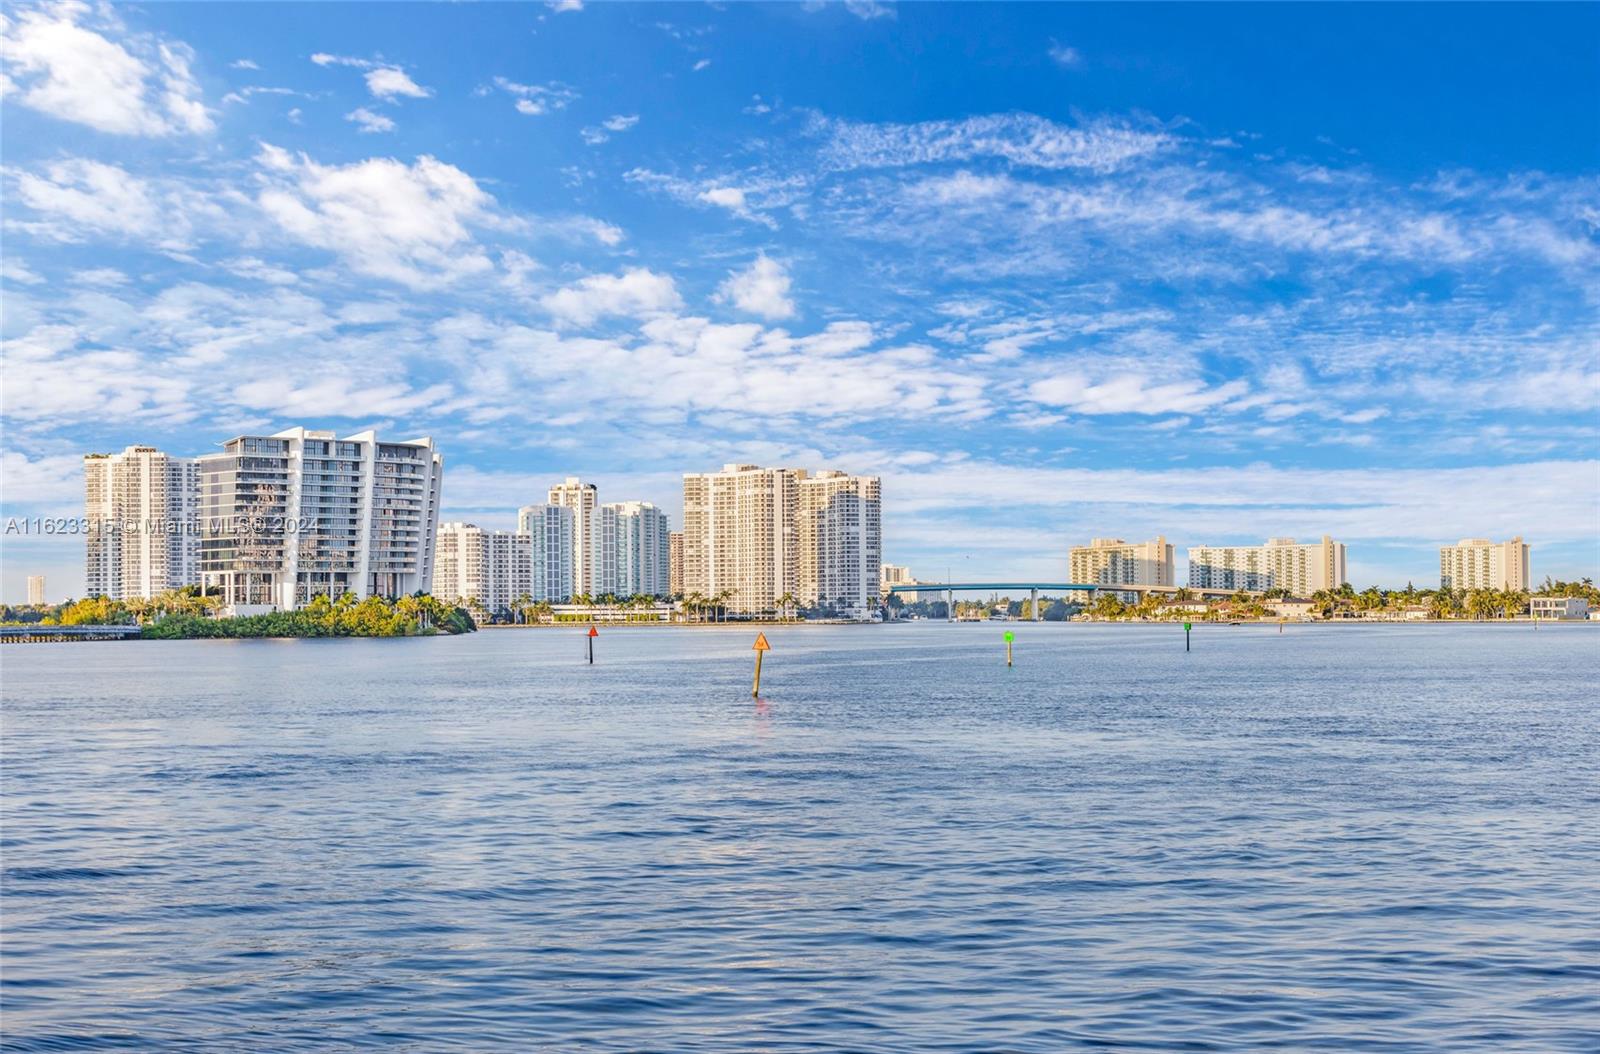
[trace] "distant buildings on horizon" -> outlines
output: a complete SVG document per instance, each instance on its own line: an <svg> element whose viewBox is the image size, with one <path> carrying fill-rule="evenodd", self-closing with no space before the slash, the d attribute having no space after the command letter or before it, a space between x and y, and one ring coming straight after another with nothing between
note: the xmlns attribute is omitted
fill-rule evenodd
<svg viewBox="0 0 1600 1054"><path fill-rule="evenodd" d="M684 524L674 532L664 511L647 501L600 502L597 486L572 476L550 487L544 502L520 507L515 531L485 529L467 522L439 523L444 458L429 438L385 442L372 430L340 438L332 431L295 427L270 435L237 435L218 453L186 458L143 445L84 457L87 594L125 601L195 584L219 591L226 607L237 612L297 608L319 595L392 596L424 591L498 615L530 601L560 603L579 597L697 596L743 615L801 608L866 619L893 586L916 584L908 566L882 563L882 486L879 477L740 464L683 476ZM1346 545L1325 535L1315 543L1275 537L1259 545L1190 546L1186 584L1194 589L1281 590L1303 597L1347 582ZM1144 543L1097 537L1068 551L1068 580L1077 584L1173 587L1176 581L1173 544L1160 536ZM1523 590L1531 586L1529 547L1520 536L1503 542L1469 538L1440 549L1441 588ZM28 577L29 603L43 603L44 576Z"/></svg>

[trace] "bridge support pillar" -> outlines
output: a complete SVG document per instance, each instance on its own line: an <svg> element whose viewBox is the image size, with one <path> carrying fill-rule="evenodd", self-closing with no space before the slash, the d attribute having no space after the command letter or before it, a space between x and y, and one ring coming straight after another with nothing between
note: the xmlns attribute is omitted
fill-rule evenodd
<svg viewBox="0 0 1600 1054"><path fill-rule="evenodd" d="M947 621L951 622L955 622L955 617L953 597L953 590L947 590Z"/></svg>
<svg viewBox="0 0 1600 1054"><path fill-rule="evenodd" d="M1031 588L1031 601L1030 608L1032 621L1041 621L1041 614L1039 608L1039 592L1037 587Z"/></svg>

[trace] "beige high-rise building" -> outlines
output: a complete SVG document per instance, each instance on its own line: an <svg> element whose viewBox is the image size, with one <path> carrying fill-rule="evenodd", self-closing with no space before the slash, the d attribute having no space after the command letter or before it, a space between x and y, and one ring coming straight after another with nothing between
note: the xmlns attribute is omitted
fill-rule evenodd
<svg viewBox="0 0 1600 1054"><path fill-rule="evenodd" d="M1175 581L1173 546L1161 536L1144 543L1128 543L1121 539L1095 538L1086 546L1075 546L1069 549L1069 574L1072 584L1159 586L1173 586Z"/></svg>
<svg viewBox="0 0 1600 1054"><path fill-rule="evenodd" d="M669 532L668 575L668 588L670 596L678 597L683 595L683 555L684 533L681 531Z"/></svg>
<svg viewBox="0 0 1600 1054"><path fill-rule="evenodd" d="M683 591L713 597L727 591L729 610L750 615L774 611L786 594L804 604L826 603L843 613L866 618L876 597L881 555L881 501L879 480L827 471L812 478L803 470L729 464L721 471L684 476Z"/></svg>
<svg viewBox="0 0 1600 1054"><path fill-rule="evenodd" d="M799 582L797 523L801 470L768 469L746 464L729 464L720 472L684 475L684 591L712 598L727 591L729 609L743 614L774 611L785 594L798 596Z"/></svg>
<svg viewBox="0 0 1600 1054"><path fill-rule="evenodd" d="M338 439L333 431L315 431L296 427L271 435L240 436L223 443L224 452L200 457L201 574L205 586L219 588L224 606L234 611L300 608L317 595L398 596L432 589L443 460L428 437L399 442L381 441L372 430Z"/></svg>
<svg viewBox="0 0 1600 1054"><path fill-rule="evenodd" d="M1528 590L1531 580L1529 559L1530 547L1518 536L1504 542L1494 543L1487 539L1463 539L1453 546L1440 547L1440 588L1460 589Z"/></svg>
<svg viewBox="0 0 1600 1054"><path fill-rule="evenodd" d="M439 526L434 561L432 595L455 604L475 600L482 611L499 618L513 617L515 605L525 596L531 600L530 537L525 533L497 530L485 530L473 524L450 521Z"/></svg>
<svg viewBox="0 0 1600 1054"><path fill-rule="evenodd" d="M564 482L551 487L548 492L547 504L572 510L573 517L571 541L572 551L571 559L572 581L570 596L595 596L608 591L605 587L608 577L605 558L607 547L603 544L609 533L599 528L597 486L583 482L577 477L567 477ZM612 555L614 571L614 551Z"/></svg>
<svg viewBox="0 0 1600 1054"><path fill-rule="evenodd" d="M150 446L130 446L119 454L88 454L84 459L86 502L86 595L121 600L152 597L164 591L196 584L200 581L198 558L199 540L197 517L198 471L196 459L171 456Z"/></svg>
<svg viewBox="0 0 1600 1054"><path fill-rule="evenodd" d="M41 605L45 603L45 575L32 575L27 578L28 605Z"/></svg>
<svg viewBox="0 0 1600 1054"><path fill-rule="evenodd" d="M1293 596L1306 596L1325 589L1336 589L1346 582L1346 554L1344 545L1325 536L1317 543L1298 543L1292 538L1270 539L1261 546L1196 546L1189 549L1188 586L1200 588L1259 591L1284 588Z"/></svg>
<svg viewBox="0 0 1600 1054"><path fill-rule="evenodd" d="M882 534L881 511L881 483L878 477L853 476L839 471L825 470L799 480L799 569L797 598L801 605L829 608L843 616L863 619L869 616L879 598Z"/></svg>

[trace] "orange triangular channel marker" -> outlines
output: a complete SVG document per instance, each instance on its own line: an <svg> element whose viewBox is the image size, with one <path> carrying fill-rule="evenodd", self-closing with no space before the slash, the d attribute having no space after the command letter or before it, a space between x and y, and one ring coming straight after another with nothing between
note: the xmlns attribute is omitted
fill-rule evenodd
<svg viewBox="0 0 1600 1054"><path fill-rule="evenodd" d="M597 637L598 633L596 627L592 626L589 628L588 637Z"/></svg>
<svg viewBox="0 0 1600 1054"><path fill-rule="evenodd" d="M762 652L772 649L770 645L765 637L764 632L758 632L758 635L751 649Z"/></svg>

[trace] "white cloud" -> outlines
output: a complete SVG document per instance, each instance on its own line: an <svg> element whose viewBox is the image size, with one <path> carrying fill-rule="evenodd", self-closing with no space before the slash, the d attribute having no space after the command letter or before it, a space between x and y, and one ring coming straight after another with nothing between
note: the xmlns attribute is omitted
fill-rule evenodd
<svg viewBox="0 0 1600 1054"><path fill-rule="evenodd" d="M349 56L318 52L311 55L311 61L320 66L342 66L365 70L364 80L374 98L391 101L398 97L424 98L433 96L433 90L419 85L402 69L389 63Z"/></svg>
<svg viewBox="0 0 1600 1054"><path fill-rule="evenodd" d="M580 134L585 144L596 145L608 141L611 133L620 133L628 130L638 123L639 117L635 115L615 115L603 121L599 126L590 126L581 130Z"/></svg>
<svg viewBox="0 0 1600 1054"><path fill-rule="evenodd" d="M1049 57L1058 65L1064 68L1071 69L1083 68L1084 62L1083 56L1077 49L1054 40L1052 40L1048 52Z"/></svg>
<svg viewBox="0 0 1600 1054"><path fill-rule="evenodd" d="M261 67L255 62L247 58L242 58L230 63L230 68L242 70L258 71Z"/></svg>
<svg viewBox="0 0 1600 1054"><path fill-rule="evenodd" d="M262 210L290 236L303 243L338 253L357 271L418 288L432 287L492 269L492 262L473 237L472 227L495 224L494 201L465 171L425 155L411 165L388 158L374 158L344 166L325 166L264 143L258 159L270 179L257 199Z"/></svg>
<svg viewBox="0 0 1600 1054"><path fill-rule="evenodd" d="M544 297L543 306L555 317L576 325L587 325L604 316L622 315L647 317L675 310L682 302L672 278L643 268L632 268L619 275L593 275Z"/></svg>
<svg viewBox="0 0 1600 1054"><path fill-rule="evenodd" d="M831 168L895 167L938 162L966 161L979 157L996 157L1018 165L1048 169L1086 169L1107 172L1172 147L1173 139L1164 132L1106 121L1091 122L1072 128L1032 114L1016 113L904 124L855 122L815 115L810 131L825 138L820 158Z"/></svg>
<svg viewBox="0 0 1600 1054"><path fill-rule="evenodd" d="M295 273L284 268L272 265L260 259L252 257L242 257L224 261L222 266L231 273L240 277L261 281L273 285L293 285L298 283L299 277Z"/></svg>
<svg viewBox="0 0 1600 1054"><path fill-rule="evenodd" d="M369 70L365 75L366 84L374 97L387 100L400 96L419 98L430 97L433 93L432 89L419 86L401 69L394 67L379 67Z"/></svg>
<svg viewBox="0 0 1600 1054"><path fill-rule="evenodd" d="M883 18L893 19L897 16L894 3L879 2L879 0L845 0L845 6L847 10L858 18L867 21Z"/></svg>
<svg viewBox="0 0 1600 1054"><path fill-rule="evenodd" d="M101 267L81 270L74 273L72 279L74 283L102 287L119 287L127 285L131 279L123 272L114 268Z"/></svg>
<svg viewBox="0 0 1600 1054"><path fill-rule="evenodd" d="M515 109L524 115L537 116L566 108L580 96L569 86L553 81L543 85L532 85L515 82L503 77L494 77L494 85L515 98Z"/></svg>
<svg viewBox="0 0 1600 1054"><path fill-rule="evenodd" d="M16 12L13 20L0 19L0 48L19 103L40 112L112 134L142 136L206 133L214 129L213 117L200 99L200 89L189 68L194 53L182 43L151 37L126 38L121 44L102 34L122 30L107 7L92 12L87 4L70 2ZM95 29L82 23L95 18Z"/></svg>
<svg viewBox="0 0 1600 1054"><path fill-rule="evenodd" d="M385 115L376 113L362 106L345 115L345 120L359 123L361 133L380 133L393 131L396 126L395 122Z"/></svg>
<svg viewBox="0 0 1600 1054"><path fill-rule="evenodd" d="M697 72L702 71L711 65L711 59L700 59L693 64L692 71Z"/></svg>
<svg viewBox="0 0 1600 1054"><path fill-rule="evenodd" d="M20 260L13 257L8 257L0 260L0 277L7 283L23 285L35 285L43 283L44 279L30 269Z"/></svg>
<svg viewBox="0 0 1600 1054"><path fill-rule="evenodd" d="M51 164L43 176L25 172L16 175L17 195L23 203L48 218L45 226L34 230L63 241L81 240L85 234L116 234L132 236L154 236L162 229L162 215L150 186L120 167L86 159L68 159Z"/></svg>
<svg viewBox="0 0 1600 1054"><path fill-rule="evenodd" d="M719 288L717 296L720 302L730 302L740 310L772 320L794 317L796 311L795 303L789 296L791 281L789 274L781 263L762 254L746 270L731 273Z"/></svg>
<svg viewBox="0 0 1600 1054"><path fill-rule="evenodd" d="M1031 383L1028 395L1036 402L1070 409L1082 414L1141 414L1192 413L1217 407L1244 395L1249 390L1246 381L1232 381L1210 389L1199 380L1154 381L1138 373L1117 373L1093 381L1083 373L1069 372Z"/></svg>
<svg viewBox="0 0 1600 1054"><path fill-rule="evenodd" d="M584 8L584 0L547 0L546 5L551 11L558 14L581 12Z"/></svg>

